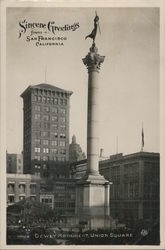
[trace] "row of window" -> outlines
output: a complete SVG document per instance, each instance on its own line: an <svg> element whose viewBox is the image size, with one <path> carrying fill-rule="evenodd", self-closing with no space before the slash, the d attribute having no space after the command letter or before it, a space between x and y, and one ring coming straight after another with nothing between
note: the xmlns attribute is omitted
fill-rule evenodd
<svg viewBox="0 0 165 250"><path fill-rule="evenodd" d="M41 120L41 118L45 121L50 121L50 115L43 115L42 117L40 113L36 113L35 115L34 113L34 119L37 120ZM65 121L66 123L66 118L65 117L51 116L51 121L58 122L59 121L64 123Z"/></svg>
<svg viewBox="0 0 165 250"><path fill-rule="evenodd" d="M58 141L57 140L51 141L47 140L43 140L42 143L43 145L47 145L48 147L49 144L53 146L57 146L58 145ZM35 143L37 144L41 144L41 140L39 139L35 139Z"/></svg>
<svg viewBox="0 0 165 250"><path fill-rule="evenodd" d="M55 151L55 149L43 148L42 151L44 153L49 153L50 150L54 151L53 150ZM41 148L39 147L35 147L34 150L35 153L41 153ZM66 142L64 141L60 141L59 146L61 147L65 147L66 146ZM52 141L51 144L53 146L57 146L57 141Z"/></svg>
<svg viewBox="0 0 165 250"><path fill-rule="evenodd" d="M61 161L63 162L67 160L66 159L65 157L61 157L53 156L51 159L51 160L56 161L62 162ZM49 161L50 157L46 156L40 157L42 156L35 156L35 160L41 161L41 160L45 161ZM40 168L40 165L35 165L35 168ZM43 167L43 168L47 169L44 167ZM59 153L61 153L60 151Z"/></svg>
<svg viewBox="0 0 165 250"><path fill-rule="evenodd" d="M41 202L43 203L47 203L48 205L48 203L52 204L52 198L41 198Z"/></svg>
<svg viewBox="0 0 165 250"><path fill-rule="evenodd" d="M45 154L46 153L59 154L65 155L66 154L66 150L64 149L59 150L55 148L51 149L44 148L46 149L43 150ZM35 159L39 161L41 160L41 156L39 155L35 155Z"/></svg>
<svg viewBox="0 0 165 250"><path fill-rule="evenodd" d="M42 140L37 138L35 140L36 145L37 144L41 144L42 141L43 145L49 145L50 144L55 145L54 142L55 141L50 141L47 139ZM66 134L64 133L60 133L59 137L65 139L66 138ZM53 134L56 139L58 137L58 133L55 133Z"/></svg>
<svg viewBox="0 0 165 250"><path fill-rule="evenodd" d="M125 183L124 186L124 197L127 198L134 198L139 196L139 183L137 182L135 183ZM111 191L111 197L114 198L121 198L121 185L119 184L114 184L113 186L112 184Z"/></svg>
<svg viewBox="0 0 165 250"><path fill-rule="evenodd" d="M15 184L13 183L8 183L8 192L10 193L15 191ZM24 184L19 184L18 187L20 192L21 192L25 193L26 189L26 185ZM30 189L31 193L37 192L36 191L36 184L30 184Z"/></svg>
<svg viewBox="0 0 165 250"><path fill-rule="evenodd" d="M50 126L52 129L56 129L57 131L58 125L56 124L52 124L49 122L44 122L41 126L41 122L35 122L34 127L34 128L38 128L41 129L41 127L45 129L50 129ZM64 130L65 129L61 126L59 127L62 127L60 128ZM62 120L60 121L65 121L63 120Z"/></svg>
<svg viewBox="0 0 165 250"><path fill-rule="evenodd" d="M14 195L12 196L9 195L8 198L8 203L15 203L15 196ZM27 197L24 196L19 195L19 200L23 200ZM36 200L36 196L30 196L31 201L32 200Z"/></svg>
<svg viewBox="0 0 165 250"><path fill-rule="evenodd" d="M43 107L39 105L35 105L34 107L35 111L41 112L41 107L42 109L42 110L46 112L50 112L51 110L52 113L56 113L57 115L57 113L64 114L65 116L66 112L66 109L65 108L61 108L59 109L56 107L43 106Z"/></svg>
<svg viewBox="0 0 165 250"><path fill-rule="evenodd" d="M57 126L58 128L57 124L51 124L48 122L44 122L42 126L43 129L48 129L52 128L52 130L57 130ZM36 122L34 125L34 128L37 129L41 129L41 123L40 122Z"/></svg>
<svg viewBox="0 0 165 250"><path fill-rule="evenodd" d="M52 97L39 96L35 95L34 97L34 101L37 102L41 102L46 103L50 104L49 103L57 105L59 104L62 105L67 105L67 100L65 99L59 98L61 99Z"/></svg>
<svg viewBox="0 0 165 250"><path fill-rule="evenodd" d="M35 137L48 137L52 136L54 137L58 137L58 136L57 132L51 132L51 133L48 131L35 131ZM58 124L52 124L52 126L53 130L59 129L58 128L58 126L55 126ZM66 131L66 126L64 125L60 125L60 129L64 131L65 129ZM64 139L66 135L65 134L65 133L60 133L60 138L62 138L62 135Z"/></svg>

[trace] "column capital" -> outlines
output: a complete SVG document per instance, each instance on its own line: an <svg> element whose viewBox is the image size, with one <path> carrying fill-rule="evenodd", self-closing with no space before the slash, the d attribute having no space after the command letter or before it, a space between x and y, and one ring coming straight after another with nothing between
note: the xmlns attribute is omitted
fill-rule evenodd
<svg viewBox="0 0 165 250"><path fill-rule="evenodd" d="M95 43L94 42L90 48L90 52L86 55L86 57L82 59L84 64L85 64L88 70L88 73L92 71L96 71L99 72L101 63L105 62L104 61L105 56L102 56L98 54L98 50L96 46L95 47Z"/></svg>

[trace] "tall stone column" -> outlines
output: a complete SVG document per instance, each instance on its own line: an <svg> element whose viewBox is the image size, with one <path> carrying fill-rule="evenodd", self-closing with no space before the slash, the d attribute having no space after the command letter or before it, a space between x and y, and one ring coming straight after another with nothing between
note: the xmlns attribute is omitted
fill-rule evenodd
<svg viewBox="0 0 165 250"><path fill-rule="evenodd" d="M90 47L90 51L88 54L83 60L84 64L87 66L88 72L88 114L87 135L87 175L90 176L94 176L99 175L99 168L98 164L99 160L99 72L101 63L103 63L105 57L98 54L98 50L95 45L94 42L91 48Z"/></svg>
<svg viewBox="0 0 165 250"><path fill-rule="evenodd" d="M87 136L87 168L86 175L81 179L77 181L76 194L76 213L77 223L80 225L85 225L89 229L105 228L109 228L111 223L109 213L109 189L110 185L109 181L99 174L99 74L100 66L104 61L104 56L99 55L96 47L94 42L87 56L83 59L83 63L87 66L88 72L88 113Z"/></svg>

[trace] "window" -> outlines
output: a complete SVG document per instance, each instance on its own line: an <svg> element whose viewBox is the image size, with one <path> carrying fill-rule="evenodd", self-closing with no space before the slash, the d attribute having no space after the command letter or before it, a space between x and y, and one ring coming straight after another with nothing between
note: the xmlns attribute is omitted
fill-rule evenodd
<svg viewBox="0 0 165 250"><path fill-rule="evenodd" d="M41 177L40 176L40 172L35 172L35 176Z"/></svg>
<svg viewBox="0 0 165 250"><path fill-rule="evenodd" d="M43 137L49 137L49 132L43 131L42 134Z"/></svg>
<svg viewBox="0 0 165 250"><path fill-rule="evenodd" d="M34 99L34 101L38 102L37 101L37 96L35 94Z"/></svg>
<svg viewBox="0 0 165 250"><path fill-rule="evenodd" d="M47 148L43 148L43 153L49 153L49 149Z"/></svg>
<svg viewBox="0 0 165 250"><path fill-rule="evenodd" d="M13 193L15 189L15 184L13 183L8 183L8 189L9 193Z"/></svg>
<svg viewBox="0 0 165 250"><path fill-rule="evenodd" d="M50 118L49 115L43 115L43 120L45 121L49 121Z"/></svg>
<svg viewBox="0 0 165 250"><path fill-rule="evenodd" d="M25 200L25 196L19 196L19 200L22 201L20 200Z"/></svg>
<svg viewBox="0 0 165 250"><path fill-rule="evenodd" d="M44 110L45 112L49 112L50 111L50 107L46 106L45 105Z"/></svg>
<svg viewBox="0 0 165 250"><path fill-rule="evenodd" d="M19 187L20 194L21 193L25 193L26 188L25 184L21 184L20 182Z"/></svg>
<svg viewBox="0 0 165 250"><path fill-rule="evenodd" d="M60 104L63 105L63 99L60 99Z"/></svg>
<svg viewBox="0 0 165 250"><path fill-rule="evenodd" d="M61 184L57 184L56 187L57 190L65 190L65 186Z"/></svg>
<svg viewBox="0 0 165 250"><path fill-rule="evenodd" d="M61 130L65 130L66 129L66 125L60 125Z"/></svg>
<svg viewBox="0 0 165 250"><path fill-rule="evenodd" d="M54 107L52 107L52 112L54 113L58 113L58 108Z"/></svg>
<svg viewBox="0 0 165 250"><path fill-rule="evenodd" d="M52 128L53 130L57 130L58 129L58 125L56 124L52 124Z"/></svg>
<svg viewBox="0 0 165 250"><path fill-rule="evenodd" d="M40 119L41 117L41 115L39 114L35 114L34 117L34 119Z"/></svg>
<svg viewBox="0 0 165 250"><path fill-rule="evenodd" d="M66 114L66 110L63 108L61 108L61 114Z"/></svg>
<svg viewBox="0 0 165 250"><path fill-rule="evenodd" d="M35 131L35 135L36 137L40 137L41 136L41 132L39 131Z"/></svg>
<svg viewBox="0 0 165 250"><path fill-rule="evenodd" d="M49 143L49 141L47 140L43 140L43 145L48 145Z"/></svg>
<svg viewBox="0 0 165 250"><path fill-rule="evenodd" d="M41 106L37 105L35 105L35 111L36 111L40 112L41 110Z"/></svg>
<svg viewBox="0 0 165 250"><path fill-rule="evenodd" d="M38 96L38 102L41 102L42 101L42 97L40 96Z"/></svg>
<svg viewBox="0 0 165 250"><path fill-rule="evenodd" d="M41 159L40 156L36 155L35 155L35 160L41 161L39 160Z"/></svg>
<svg viewBox="0 0 165 250"><path fill-rule="evenodd" d="M36 144L40 144L41 141L39 141L41 140L36 138L35 141Z"/></svg>
<svg viewBox="0 0 165 250"><path fill-rule="evenodd" d="M53 132L52 134L56 139L58 137L58 133L57 132Z"/></svg>
<svg viewBox="0 0 165 250"><path fill-rule="evenodd" d="M51 143L52 146L57 146L57 140L53 140Z"/></svg>
<svg viewBox="0 0 165 250"><path fill-rule="evenodd" d="M41 168L40 164L35 164L35 169L40 169Z"/></svg>
<svg viewBox="0 0 165 250"><path fill-rule="evenodd" d="M66 134L64 133L60 133L60 138L66 138Z"/></svg>
<svg viewBox="0 0 165 250"><path fill-rule="evenodd" d="M58 98L54 98L54 104L58 104Z"/></svg>
<svg viewBox="0 0 165 250"><path fill-rule="evenodd" d="M54 149L51 149L51 153L53 153L57 154L58 150L56 148L52 148Z"/></svg>
<svg viewBox="0 0 165 250"><path fill-rule="evenodd" d="M60 122L64 122L63 123L66 121L65 117L60 117Z"/></svg>
<svg viewBox="0 0 165 250"><path fill-rule="evenodd" d="M40 147L35 147L35 153L40 153Z"/></svg>
<svg viewBox="0 0 165 250"><path fill-rule="evenodd" d="M50 123L46 122L45 121L43 127L44 125L44 129L50 129Z"/></svg>
<svg viewBox="0 0 165 250"><path fill-rule="evenodd" d="M54 122L58 121L58 117L56 116L52 116L52 121L56 121Z"/></svg>
<svg viewBox="0 0 165 250"><path fill-rule="evenodd" d="M8 202L10 203L14 203L15 199L14 195L12 196L13 195L8 195Z"/></svg>
<svg viewBox="0 0 165 250"><path fill-rule="evenodd" d="M43 156L43 161L48 161L49 157L48 159L48 156Z"/></svg>
<svg viewBox="0 0 165 250"><path fill-rule="evenodd" d="M60 154L64 154L65 155L66 154L66 150L65 149L61 149L63 150L60 150Z"/></svg>
<svg viewBox="0 0 165 250"><path fill-rule="evenodd" d="M41 127L41 123L39 122L35 122L35 127L36 129L40 129Z"/></svg>
<svg viewBox="0 0 165 250"><path fill-rule="evenodd" d="M36 184L30 184L30 192L31 194L35 194L36 192Z"/></svg>
<svg viewBox="0 0 165 250"><path fill-rule="evenodd" d="M57 157L55 156L53 156L53 161L57 161Z"/></svg>
<svg viewBox="0 0 165 250"><path fill-rule="evenodd" d="M60 145L61 147L65 147L66 145L65 141L60 141Z"/></svg>
<svg viewBox="0 0 165 250"><path fill-rule="evenodd" d="M48 168L46 164L43 164L43 169L46 170L48 169L46 168Z"/></svg>
<svg viewBox="0 0 165 250"><path fill-rule="evenodd" d="M46 103L46 97L43 97L42 101L44 102L42 103Z"/></svg>
<svg viewBox="0 0 165 250"><path fill-rule="evenodd" d="M60 99L60 104L63 105L67 105L67 100L65 99Z"/></svg>
<svg viewBox="0 0 165 250"><path fill-rule="evenodd" d="M47 103L50 103L50 97L47 97Z"/></svg>

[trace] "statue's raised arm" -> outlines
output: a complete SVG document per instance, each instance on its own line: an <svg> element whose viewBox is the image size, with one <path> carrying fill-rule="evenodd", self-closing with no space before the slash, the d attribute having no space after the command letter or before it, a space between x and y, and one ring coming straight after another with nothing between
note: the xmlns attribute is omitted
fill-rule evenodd
<svg viewBox="0 0 165 250"><path fill-rule="evenodd" d="M85 39L89 38L93 39L93 43L95 43L96 33L97 35L97 30L99 23L99 17L96 12L96 15L94 19L94 28L90 34L85 37Z"/></svg>

